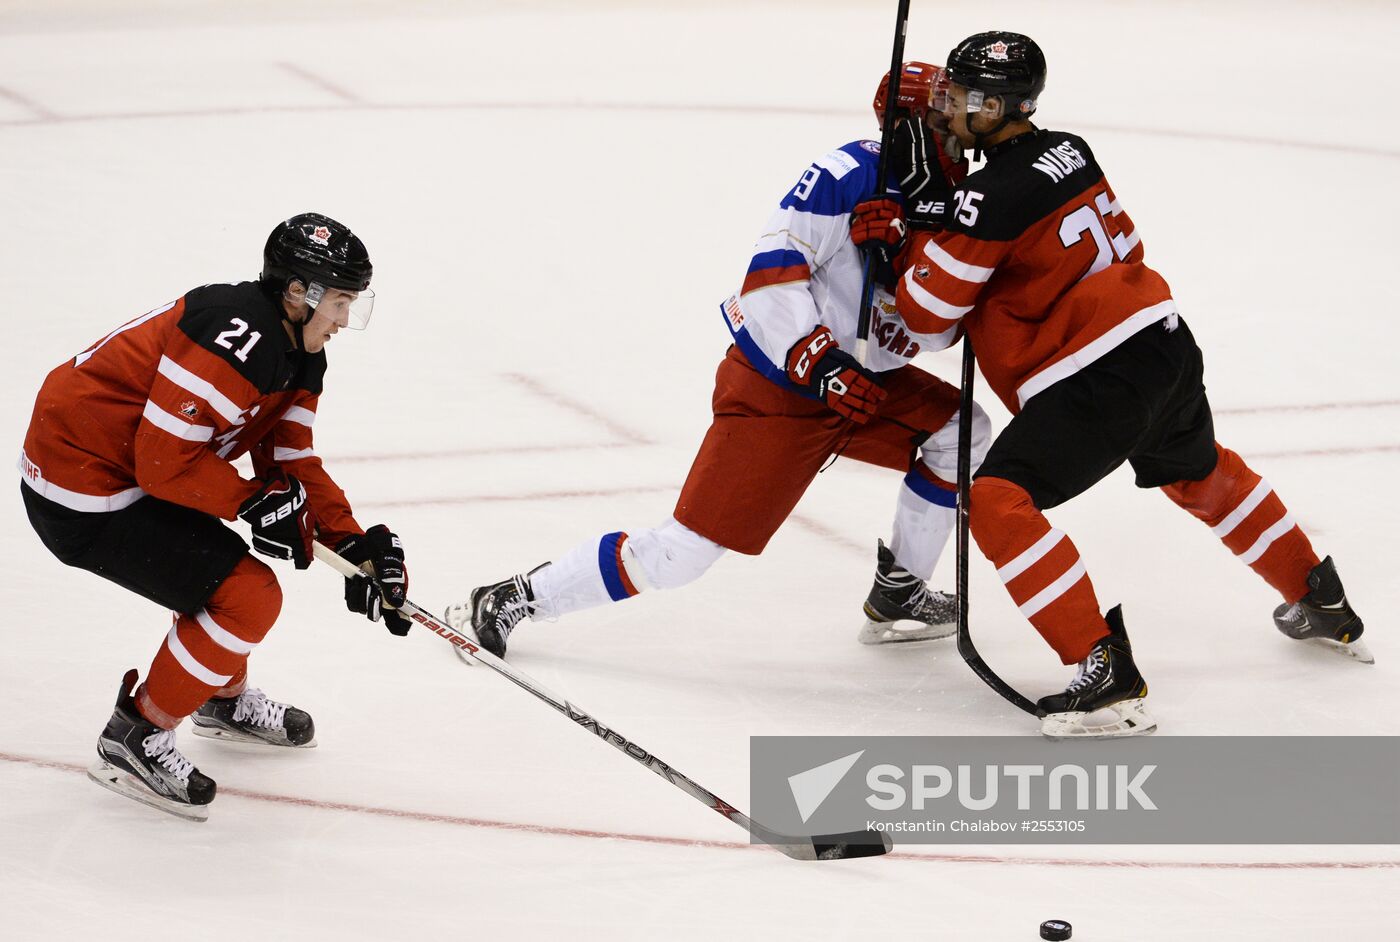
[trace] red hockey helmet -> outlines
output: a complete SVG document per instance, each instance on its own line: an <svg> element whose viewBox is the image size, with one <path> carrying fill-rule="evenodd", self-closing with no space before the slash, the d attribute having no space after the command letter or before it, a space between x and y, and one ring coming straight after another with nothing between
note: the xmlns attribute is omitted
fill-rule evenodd
<svg viewBox="0 0 1400 942"><path fill-rule="evenodd" d="M905 61L900 75L898 99L895 106L898 110L923 118L931 109L937 110L933 105L935 89L944 71L940 66L918 61ZM880 81L872 104L879 123L883 129L887 102L890 77L887 72Z"/></svg>

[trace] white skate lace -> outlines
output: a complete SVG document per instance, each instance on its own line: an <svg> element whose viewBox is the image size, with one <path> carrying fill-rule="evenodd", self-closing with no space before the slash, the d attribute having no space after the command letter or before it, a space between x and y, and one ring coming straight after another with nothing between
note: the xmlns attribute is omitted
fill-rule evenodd
<svg viewBox="0 0 1400 942"><path fill-rule="evenodd" d="M512 583L516 591L515 596L507 602L497 611L496 626L503 638L508 637L519 622L533 609L527 595L528 587L525 575L517 574L512 578Z"/></svg>
<svg viewBox="0 0 1400 942"><path fill-rule="evenodd" d="M1066 692L1070 694L1074 694L1096 682L1102 665L1106 664L1106 654L1096 649L1084 661L1079 664L1076 676L1069 685Z"/></svg>
<svg viewBox="0 0 1400 942"><path fill-rule="evenodd" d="M175 732L170 730L165 730L147 737L142 741L146 757L155 758L160 765L173 775L182 783L186 783L195 765L180 753L175 746Z"/></svg>
<svg viewBox="0 0 1400 942"><path fill-rule="evenodd" d="M907 599L900 607L910 614L932 620L946 617L951 618L954 612L955 600L947 594L930 590L925 582L902 569L896 568L887 573L877 572L877 583L886 590L886 598L892 592L908 589L910 593Z"/></svg>
<svg viewBox="0 0 1400 942"><path fill-rule="evenodd" d="M911 597L911 610L931 618L952 617L955 612L955 599L946 593L931 591L926 584L919 580Z"/></svg>
<svg viewBox="0 0 1400 942"><path fill-rule="evenodd" d="M248 688L238 697L233 717L235 722L247 719L254 725L274 730L283 728L284 716L289 705L270 700L259 688Z"/></svg>

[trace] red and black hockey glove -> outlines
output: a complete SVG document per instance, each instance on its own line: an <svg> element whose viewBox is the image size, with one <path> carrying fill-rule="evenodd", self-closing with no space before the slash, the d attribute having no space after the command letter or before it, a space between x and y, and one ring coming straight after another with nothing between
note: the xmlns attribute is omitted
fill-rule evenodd
<svg viewBox="0 0 1400 942"><path fill-rule="evenodd" d="M409 618L397 611L407 598L408 579L402 541L383 524L372 527L362 535L352 535L339 542L335 548L338 555L365 570L366 574L345 578L345 601L350 611L363 615L377 623L382 617L386 628L396 636L406 636L412 623Z"/></svg>
<svg viewBox="0 0 1400 942"><path fill-rule="evenodd" d="M827 327L821 326L793 346L788 355L786 367L788 378L795 384L805 388L839 414L859 424L865 424L874 414L878 404L886 395L868 371L861 367L855 358L840 349Z"/></svg>
<svg viewBox="0 0 1400 942"><path fill-rule="evenodd" d="M954 160L940 144L940 137L922 120L905 118L897 123L892 135L889 167L892 179L897 183L904 198L904 217L909 229L939 229L944 224L954 188L967 176L968 165L966 160Z"/></svg>
<svg viewBox="0 0 1400 942"><path fill-rule="evenodd" d="M870 253L876 282L893 291L904 267L903 252L907 230L903 209L899 201L892 197L870 199L857 204L852 212L850 234L852 242L859 248Z"/></svg>
<svg viewBox="0 0 1400 942"><path fill-rule="evenodd" d="M273 558L293 561L296 569L308 569L312 559L312 543L315 531L315 517L308 503L305 488L297 478L287 475L279 468L270 472L259 491L245 501L239 508L238 517L251 526L253 550Z"/></svg>

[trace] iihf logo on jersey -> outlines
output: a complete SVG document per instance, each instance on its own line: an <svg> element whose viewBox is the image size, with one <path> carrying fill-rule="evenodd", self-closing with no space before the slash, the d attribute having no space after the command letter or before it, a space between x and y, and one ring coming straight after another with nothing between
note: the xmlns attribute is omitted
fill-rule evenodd
<svg viewBox="0 0 1400 942"><path fill-rule="evenodd" d="M1004 41L999 41L988 47L987 53L989 58L1004 61L1008 60L1008 46Z"/></svg>
<svg viewBox="0 0 1400 942"><path fill-rule="evenodd" d="M323 226L318 226L313 232L310 237L312 241L324 246L328 245L331 233L327 227Z"/></svg>
<svg viewBox="0 0 1400 942"><path fill-rule="evenodd" d="M190 419L194 419L198 416L199 412L198 406L196 402L192 400L187 400L181 404L179 410L180 414Z"/></svg>

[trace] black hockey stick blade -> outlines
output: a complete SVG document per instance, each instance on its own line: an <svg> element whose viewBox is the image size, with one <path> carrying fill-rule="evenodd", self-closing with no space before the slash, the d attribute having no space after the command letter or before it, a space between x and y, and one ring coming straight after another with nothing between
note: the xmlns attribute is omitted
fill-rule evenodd
<svg viewBox="0 0 1400 942"><path fill-rule="evenodd" d="M858 830L849 832L813 836L809 838L796 838L773 835L763 836L763 843L769 844L792 859L810 861L821 861L864 858L884 855L892 849L892 842L887 834L870 830Z"/></svg>
<svg viewBox="0 0 1400 942"><path fill-rule="evenodd" d="M892 841L885 833L866 830L861 830L837 834L813 836L812 845L816 860L852 859L885 855L892 849Z"/></svg>

